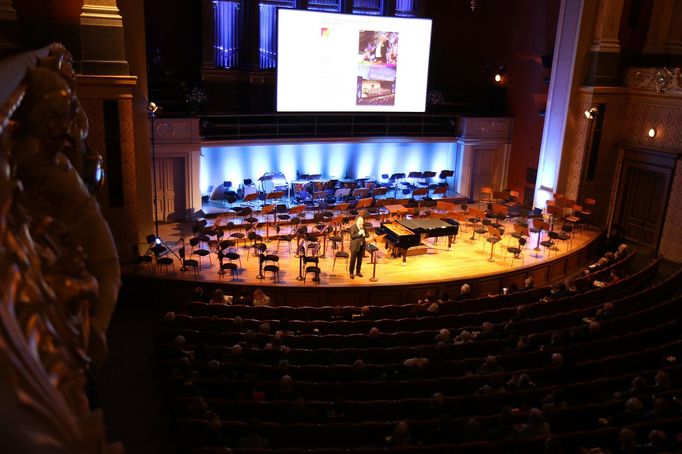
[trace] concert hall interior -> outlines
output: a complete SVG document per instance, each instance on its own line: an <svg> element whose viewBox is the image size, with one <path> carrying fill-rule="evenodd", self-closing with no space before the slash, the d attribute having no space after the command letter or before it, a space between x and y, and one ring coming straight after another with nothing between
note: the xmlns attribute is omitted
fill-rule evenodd
<svg viewBox="0 0 682 454"><path fill-rule="evenodd" d="M0 0L0 402L0 452L244 454L682 452L682 346L680 308L682 295L682 0Z"/></svg>

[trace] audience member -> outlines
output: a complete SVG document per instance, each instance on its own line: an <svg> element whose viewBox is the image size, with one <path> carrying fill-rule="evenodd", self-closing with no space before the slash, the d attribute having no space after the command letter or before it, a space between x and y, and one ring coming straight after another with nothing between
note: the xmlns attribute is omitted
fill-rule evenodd
<svg viewBox="0 0 682 454"><path fill-rule="evenodd" d="M233 298L231 295L224 295L223 290L219 288L214 291L212 298L209 303L212 304L216 304L231 305Z"/></svg>
<svg viewBox="0 0 682 454"><path fill-rule="evenodd" d="M485 361L477 370L477 374L482 375L493 374L498 373L503 371L503 368L499 365L497 361L497 357L493 355L488 355Z"/></svg>
<svg viewBox="0 0 682 454"><path fill-rule="evenodd" d="M548 435L552 432L549 423L546 422L543 412L537 408L532 408L528 414L528 423L523 425L519 430L519 436L523 438L528 438L537 436Z"/></svg>
<svg viewBox="0 0 682 454"><path fill-rule="evenodd" d="M470 285L465 283L461 286L460 293L455 299L455 301L461 301L471 299L473 298L473 296Z"/></svg>
<svg viewBox="0 0 682 454"><path fill-rule="evenodd" d="M386 437L385 438L389 445L395 447L408 446L413 444L410 433L409 427L406 421L399 421L393 431L392 434Z"/></svg>
<svg viewBox="0 0 682 454"><path fill-rule="evenodd" d="M458 345L465 344L473 342L473 336L471 332L467 330L462 330L459 335L457 335L454 339L454 345Z"/></svg>
<svg viewBox="0 0 682 454"><path fill-rule="evenodd" d="M253 293L253 306L269 306L271 305L271 301L270 297L265 294L261 289L256 289Z"/></svg>
<svg viewBox="0 0 682 454"><path fill-rule="evenodd" d="M533 277L529 277L524 280L522 290L530 290L535 289L534 281Z"/></svg>

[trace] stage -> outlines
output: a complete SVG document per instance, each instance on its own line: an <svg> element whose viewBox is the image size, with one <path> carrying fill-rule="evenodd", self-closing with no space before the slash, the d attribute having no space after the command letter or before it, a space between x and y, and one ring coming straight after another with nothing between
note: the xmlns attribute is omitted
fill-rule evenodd
<svg viewBox="0 0 682 454"><path fill-rule="evenodd" d="M371 262L371 257L368 253L363 261L362 276L350 279L347 260L343 258L334 259L336 251L327 240L325 253L319 252L320 282L313 282L314 273L306 274L305 280L299 280L301 263L295 253L297 241L278 243L274 228L268 226L269 238L265 238L266 254L277 254L279 258L279 278L277 282L270 271L259 279L259 258L253 255L253 249L238 244L237 250L241 259L241 267L234 278L230 272L219 274L218 256L212 251L209 259L203 256L198 276L191 268L181 273L179 261L175 259L172 267L158 266L153 270L146 264L124 266L124 277L137 283L141 278L157 292L172 292L179 287L185 292L199 283L208 290L221 286L229 295L261 288L270 296L274 305L314 306L325 305L402 304L416 302L428 290L439 292L448 291L453 297L458 294L461 283L469 283L476 295L498 293L513 282L520 285L526 277L532 276L538 286L559 280L578 272L592 260L600 233L592 230L584 230L576 233L570 242L559 242L557 251L549 249L534 250L538 236L532 232L520 259L512 260L513 254L507 252L507 246L517 246L516 240L507 232L491 251L491 244L478 234L472 241L472 229L461 226L454 242L449 250L447 237L425 239L422 243L426 253L401 259L391 257L382 240L377 242L376 265ZM191 225L179 223L161 224L160 235L175 252L182 246L181 237L185 239L187 259L190 251L189 239L192 235ZM506 232L513 231L512 224L508 221L504 225ZM345 236L343 250L348 251L349 236ZM369 223L379 226L379 219L368 218ZM288 228L282 225L280 234L288 234ZM259 233L266 237L266 227L262 226ZM367 243L374 242L371 236ZM191 259L200 259L195 254ZM376 281L370 280L374 274Z"/></svg>

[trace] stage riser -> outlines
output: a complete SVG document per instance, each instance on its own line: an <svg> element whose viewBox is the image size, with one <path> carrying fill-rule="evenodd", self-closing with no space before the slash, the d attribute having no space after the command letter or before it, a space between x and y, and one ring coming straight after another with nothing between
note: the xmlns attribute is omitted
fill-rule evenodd
<svg viewBox="0 0 682 454"><path fill-rule="evenodd" d="M193 289L200 284L206 292L212 293L215 288L222 288L228 295L252 294L257 287L263 289L271 298L272 304L276 306L327 306L346 305L351 306L401 304L413 303L423 298L426 292L430 290L438 294L445 291L454 296L458 295L462 284L469 283L475 295L498 294L504 288L515 282L520 288L527 277L533 277L536 287L561 280L580 271L593 261L602 237L600 236L589 242L583 247L564 255L523 268L514 268L509 271L463 279L456 278L449 281L439 281L394 285L373 284L367 280L371 274L369 265L363 271L368 285L356 286L332 286L325 284L314 284L309 280L305 287L272 284L271 278L265 279L263 285L232 284L228 279L223 282L168 279L162 275L124 274L124 286L120 298L125 301L127 290L144 297L150 304L169 305L174 302L191 300Z"/></svg>

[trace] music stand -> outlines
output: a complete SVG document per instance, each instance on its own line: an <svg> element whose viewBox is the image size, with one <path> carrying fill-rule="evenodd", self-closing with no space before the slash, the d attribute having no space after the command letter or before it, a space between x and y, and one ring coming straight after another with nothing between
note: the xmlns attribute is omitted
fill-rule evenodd
<svg viewBox="0 0 682 454"><path fill-rule="evenodd" d="M252 193L245 195L243 201L248 204L250 202L252 202L258 199L259 193L257 192L253 193Z"/></svg>
<svg viewBox="0 0 682 454"><path fill-rule="evenodd" d="M368 198L359 199L356 208L358 210L370 207L374 199L370 197Z"/></svg>
<svg viewBox="0 0 682 454"><path fill-rule="evenodd" d="M447 183L447 178L455 176L454 175L454 171L450 170L442 170L439 175L439 179L444 180L445 186L447 188L449 188L449 183Z"/></svg>
<svg viewBox="0 0 682 454"><path fill-rule="evenodd" d="M357 188L353 190L352 195L353 197L357 197L358 199L362 199L366 197L369 191L368 189L364 188Z"/></svg>
<svg viewBox="0 0 682 454"><path fill-rule="evenodd" d="M444 198L448 188L447 186L437 186L434 190L433 189L432 196L440 195Z"/></svg>
<svg viewBox="0 0 682 454"><path fill-rule="evenodd" d="M285 193L285 191L274 191L266 195L266 200L273 200L275 201L280 199L284 197Z"/></svg>
<svg viewBox="0 0 682 454"><path fill-rule="evenodd" d="M372 192L373 197L385 196L388 190L388 188L386 187L375 187Z"/></svg>
<svg viewBox="0 0 682 454"><path fill-rule="evenodd" d="M372 277L368 278L371 282L375 282L379 279L376 278L376 265L377 263L376 258L376 254L379 248L375 245L374 244L370 244L368 245L367 246L367 251L369 251L371 255L371 259L370 263L372 264L373 268L373 272Z"/></svg>
<svg viewBox="0 0 682 454"><path fill-rule="evenodd" d="M334 196L337 200L343 200L343 198L349 196L351 191L351 188L345 187L336 190Z"/></svg>

